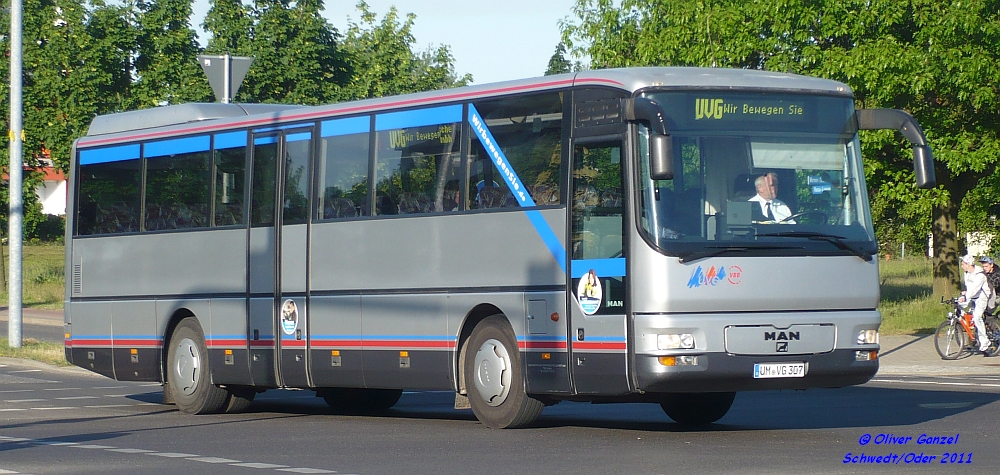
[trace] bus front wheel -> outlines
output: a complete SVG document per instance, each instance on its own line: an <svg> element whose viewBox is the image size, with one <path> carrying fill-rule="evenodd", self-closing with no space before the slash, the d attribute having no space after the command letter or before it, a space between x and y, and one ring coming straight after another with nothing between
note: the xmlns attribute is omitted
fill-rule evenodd
<svg viewBox="0 0 1000 475"><path fill-rule="evenodd" d="M193 414L217 413L227 405L229 393L224 389L212 384L208 364L208 354L203 332L194 318L186 318L179 323L172 334L168 351L167 372L168 387L174 402L181 411Z"/></svg>
<svg viewBox="0 0 1000 475"><path fill-rule="evenodd" d="M503 315L495 315L485 319L476 326L468 340L465 361L464 373L469 402L477 418L486 426L492 428L514 428L526 426L538 418L544 406L542 402L526 394L519 353L515 336Z"/></svg>
<svg viewBox="0 0 1000 475"><path fill-rule="evenodd" d="M660 404L665 413L676 422L687 425L699 425L713 423L722 418L730 409L736 396L736 392L718 392L716 393L677 393L667 394Z"/></svg>

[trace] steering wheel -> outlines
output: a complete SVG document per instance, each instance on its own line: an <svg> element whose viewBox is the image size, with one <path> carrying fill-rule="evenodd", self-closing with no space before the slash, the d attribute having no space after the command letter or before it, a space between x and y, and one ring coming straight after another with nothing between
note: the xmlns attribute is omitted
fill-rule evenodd
<svg viewBox="0 0 1000 475"><path fill-rule="evenodd" d="M820 218L819 222L824 224L828 222L828 218L827 214L822 211L816 210L807 210L809 211L804 211L794 214L779 221L779 223L786 223L792 220L805 216L815 216Z"/></svg>

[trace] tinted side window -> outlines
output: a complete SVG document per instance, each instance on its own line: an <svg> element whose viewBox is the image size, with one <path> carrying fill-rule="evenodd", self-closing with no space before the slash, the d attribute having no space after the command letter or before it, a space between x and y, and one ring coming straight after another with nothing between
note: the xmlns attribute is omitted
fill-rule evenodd
<svg viewBox="0 0 1000 475"><path fill-rule="evenodd" d="M266 136L254 139L252 178L252 188L250 219L253 227L274 225L275 207L275 196L277 179L276 172L278 149L278 136Z"/></svg>
<svg viewBox="0 0 1000 475"><path fill-rule="evenodd" d="M376 116L376 194L375 211L376 215L425 213L432 212L449 212L458 210L458 202L461 165L459 133L461 129L461 106L446 106L437 108Z"/></svg>
<svg viewBox="0 0 1000 475"><path fill-rule="evenodd" d="M83 235L139 232L139 217L141 174L141 162L139 158L139 144L99 149L85 150L80 152L79 202L77 220L77 234Z"/></svg>
<svg viewBox="0 0 1000 475"><path fill-rule="evenodd" d="M243 224L246 152L247 132L235 132L216 135L214 141L215 179L215 226L223 226Z"/></svg>
<svg viewBox="0 0 1000 475"><path fill-rule="evenodd" d="M563 93L544 93L499 100L485 101L473 103L516 174L527 188L535 204L539 206L562 204L562 143ZM471 143L470 157L471 163L469 188L470 208L489 208L514 207L518 205L506 182L495 166L480 140L474 139Z"/></svg>
<svg viewBox="0 0 1000 475"><path fill-rule="evenodd" d="M147 158L145 214L145 229L152 231L205 227L209 225L210 194L211 188L211 155L209 151L209 138L205 136L146 144L144 154Z"/></svg>
<svg viewBox="0 0 1000 475"><path fill-rule="evenodd" d="M317 201L317 219L338 219L370 215L368 203L368 175L370 131L370 117L364 117L327 121L321 124L322 139L320 143L319 183Z"/></svg>
<svg viewBox="0 0 1000 475"><path fill-rule="evenodd" d="M284 165L285 181L282 224L300 224L308 222L309 212L309 202L311 179L311 132L289 134L285 136Z"/></svg>

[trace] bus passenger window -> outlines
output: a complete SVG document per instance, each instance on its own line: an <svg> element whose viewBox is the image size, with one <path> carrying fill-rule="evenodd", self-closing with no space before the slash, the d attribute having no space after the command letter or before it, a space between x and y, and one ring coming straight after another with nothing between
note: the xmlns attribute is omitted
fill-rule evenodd
<svg viewBox="0 0 1000 475"><path fill-rule="evenodd" d="M458 185L461 172L460 139L461 123L447 123L435 125L377 131L376 166L376 203L375 212L380 215L395 214L413 214L456 211L458 202Z"/></svg>
<svg viewBox="0 0 1000 475"><path fill-rule="evenodd" d="M562 148L561 144L563 99L561 93L542 93L508 99L478 102L474 104L486 123L487 127L520 180L524 184L536 206L558 205L562 203L561 183L562 163ZM479 140L471 140L471 164L469 188L470 209L518 207L518 203Z"/></svg>
<svg viewBox="0 0 1000 475"><path fill-rule="evenodd" d="M317 201L317 218L322 220L352 218L358 216L369 216L368 193L369 132L340 135L324 136L320 143L319 183ZM324 133L339 133L336 124L340 121L331 121L328 128L324 122ZM345 119L349 121L360 119L359 123L368 128L369 117L365 116L357 119Z"/></svg>
<svg viewBox="0 0 1000 475"><path fill-rule="evenodd" d="M86 235L139 232L139 214L141 171L141 162L138 157L138 145L135 145L135 158L127 160L85 163L85 153L81 152L79 203L77 218L77 235ZM100 150L85 152L94 154L96 160L101 160Z"/></svg>
<svg viewBox="0 0 1000 475"><path fill-rule="evenodd" d="M243 223L243 210L246 152L246 146L236 147L237 148L215 149L214 156L216 169L215 186L215 226L221 226L238 225Z"/></svg>

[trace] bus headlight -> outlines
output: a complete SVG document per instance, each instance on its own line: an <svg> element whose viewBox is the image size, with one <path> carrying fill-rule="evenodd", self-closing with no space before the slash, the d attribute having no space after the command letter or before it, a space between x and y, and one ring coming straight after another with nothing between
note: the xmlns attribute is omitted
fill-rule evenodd
<svg viewBox="0 0 1000 475"><path fill-rule="evenodd" d="M665 334L657 335L657 347L660 350L675 349L691 349L695 348L695 340L692 334L686 333L681 334Z"/></svg>
<svg viewBox="0 0 1000 475"><path fill-rule="evenodd" d="M879 344L879 336L877 330L863 330L859 332L857 339L857 344L861 345L866 344Z"/></svg>

